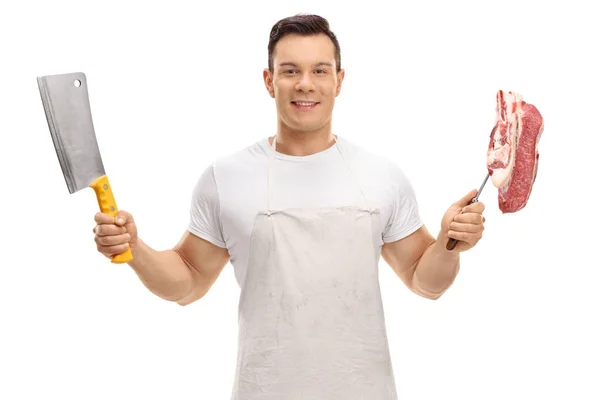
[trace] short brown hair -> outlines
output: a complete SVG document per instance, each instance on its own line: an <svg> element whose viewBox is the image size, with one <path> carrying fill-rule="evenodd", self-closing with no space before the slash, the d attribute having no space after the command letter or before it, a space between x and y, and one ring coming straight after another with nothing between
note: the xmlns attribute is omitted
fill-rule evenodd
<svg viewBox="0 0 600 400"><path fill-rule="evenodd" d="M328 36L334 44L335 50L335 59L337 72L341 71L341 53L339 44L336 35L330 29L329 22L324 18L320 16L311 14L299 14L282 19L273 25L270 35L268 46L268 66L270 71L273 72L273 55L275 46L280 39L289 34L296 34L308 36L311 35L324 34Z"/></svg>

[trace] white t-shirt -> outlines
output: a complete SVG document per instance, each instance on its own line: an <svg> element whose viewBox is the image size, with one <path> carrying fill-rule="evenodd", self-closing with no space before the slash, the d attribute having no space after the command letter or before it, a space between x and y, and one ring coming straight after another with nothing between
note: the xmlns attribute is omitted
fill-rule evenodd
<svg viewBox="0 0 600 400"><path fill-rule="evenodd" d="M369 203L368 207L377 208L381 211L380 244L396 241L413 233L423 224L419 212L416 197L409 180L398 165L381 156L374 155L343 138L338 137L337 144L321 152L307 156L293 156L276 153L272 174L271 209L310 207L366 206L361 190ZM219 159L204 170L193 191L190 214L189 232L228 250L237 281L240 287L244 280L249 251L249 243L256 214L268 209L268 176L269 160L274 151L266 137L240 151Z"/></svg>

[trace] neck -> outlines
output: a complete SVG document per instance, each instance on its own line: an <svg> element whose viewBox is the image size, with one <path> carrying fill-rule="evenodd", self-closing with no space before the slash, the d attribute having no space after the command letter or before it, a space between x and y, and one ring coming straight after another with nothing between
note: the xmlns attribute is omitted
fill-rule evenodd
<svg viewBox="0 0 600 400"><path fill-rule="evenodd" d="M318 153L326 150L335 144L335 138L331 130L331 125L327 124L322 128L315 131L296 131L287 127L279 127L276 137L277 142L276 145L277 152L288 155L295 156L305 156ZM269 140L272 144L273 137Z"/></svg>

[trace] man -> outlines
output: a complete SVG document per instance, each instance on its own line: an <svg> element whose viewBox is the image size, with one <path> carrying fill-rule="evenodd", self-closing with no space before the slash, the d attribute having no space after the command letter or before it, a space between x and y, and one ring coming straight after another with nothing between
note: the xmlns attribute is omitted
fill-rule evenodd
<svg viewBox="0 0 600 400"><path fill-rule="evenodd" d="M395 164L362 149L332 133L332 111L344 79L339 45L326 20L316 15L299 15L281 20L272 27L268 49L269 61L263 75L266 88L277 108L277 133L210 165L201 176L193 192L189 228L174 249L157 252L139 238L133 216L122 210L116 218L101 214L96 215L95 240L101 253L109 257L131 248L135 259L129 263L148 290L165 299L185 306L205 296L229 260L241 289L239 308L239 352L232 400L343 399L395 400L397 396L386 336L378 279L378 262L381 255L407 287L420 296L437 300L453 282L459 269L459 254L473 247L483 235L483 203L469 204L477 190L468 193L445 212L437 238L432 237L420 219L417 202L409 180ZM444 248L449 238L460 240L452 252Z"/></svg>

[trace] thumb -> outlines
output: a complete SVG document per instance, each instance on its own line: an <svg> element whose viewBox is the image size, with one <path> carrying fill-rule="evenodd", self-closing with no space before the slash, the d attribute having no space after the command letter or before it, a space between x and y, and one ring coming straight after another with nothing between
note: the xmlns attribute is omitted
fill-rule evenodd
<svg viewBox="0 0 600 400"><path fill-rule="evenodd" d="M464 207L470 204L471 204L472 199L477 195L478 189L473 189L454 204L460 207Z"/></svg>
<svg viewBox="0 0 600 400"><path fill-rule="evenodd" d="M130 213L126 212L127 211L120 210L115 216L115 224L119 226L123 226L133 221L133 218Z"/></svg>

